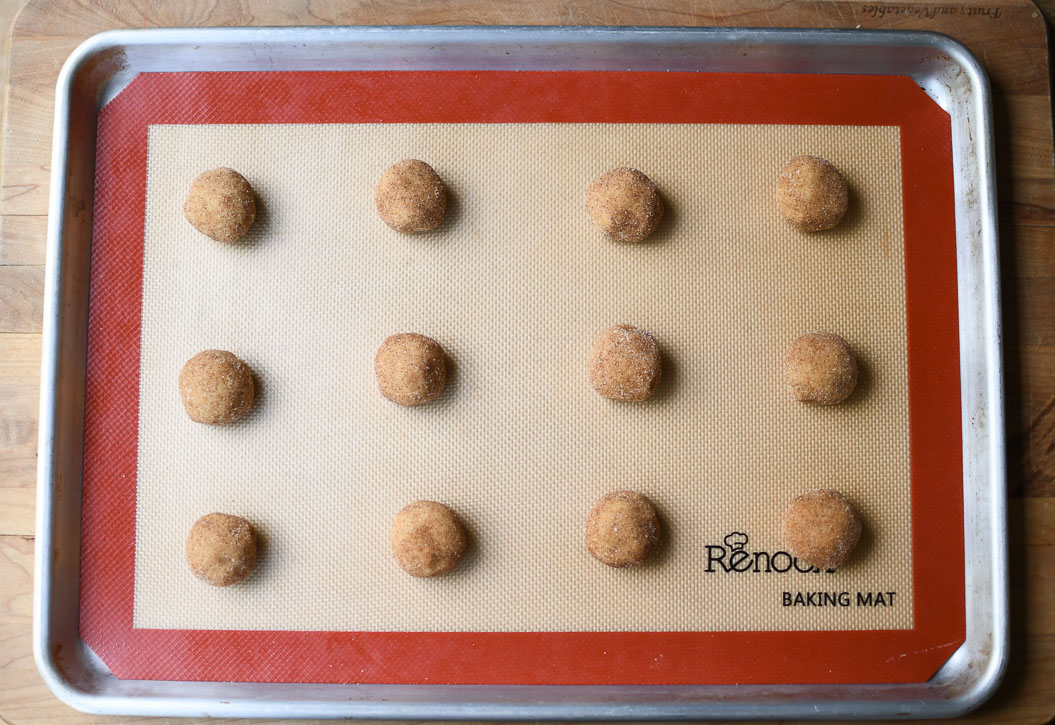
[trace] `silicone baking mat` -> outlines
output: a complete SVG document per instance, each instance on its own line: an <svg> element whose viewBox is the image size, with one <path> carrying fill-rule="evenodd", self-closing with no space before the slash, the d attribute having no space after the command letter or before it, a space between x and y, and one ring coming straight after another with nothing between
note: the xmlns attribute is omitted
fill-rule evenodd
<svg viewBox="0 0 1055 725"><path fill-rule="evenodd" d="M959 438L918 427L927 416L958 426L958 407L939 409L959 387L918 388L921 338L913 335L915 305L926 297L924 352L955 374L955 293L932 280L913 295L914 255L953 255L947 120L908 79L857 78L829 88L821 77L672 74L167 74L140 77L103 111L100 121L86 447L96 434L132 470L121 479L133 508L121 509L113 483L100 522L131 514L120 558L101 568L127 588L126 636L201 638L189 662L115 650L118 675L211 678L235 668L237 679L458 682L745 682L735 663L699 663L700 636L771 642L795 652L795 633L835 644L789 678L755 666L756 681L853 681L855 666L831 671L843 644L880 630L899 644L883 662L855 653L869 680L927 676L959 641L929 613L919 554L928 495L958 496L958 479L911 456L920 443L958 446ZM868 533L855 559L836 573L810 571L780 551L779 515L791 496L818 485L843 489L862 510ZM659 560L635 571L612 571L591 560L582 544L582 523L592 501L616 487L646 491L659 506L668 535ZM249 361L262 383L261 401L248 421L220 430L188 422L173 384L183 361L205 347L229 348ZM395 566L386 548L393 513L415 497L443 500L462 513L471 531L472 553L450 577L414 581ZM583 367L592 337L619 321L651 329L665 354L666 378L655 399L637 407L601 400L588 388ZM863 366L862 386L845 407L821 409L794 404L780 387L780 358L789 339L810 328L838 331L851 342ZM618 164L639 167L657 181L669 207L660 232L641 246L612 245L592 230L581 204L587 182ZM772 185L787 157L806 152L827 156L848 174L853 200L849 217L835 232L807 237L785 226L772 207ZM247 515L266 539L261 564L246 585L217 591L194 581L182 560L182 542L193 519L213 509ZM422 331L444 344L454 369L450 389L435 405L407 411L380 399L372 375L373 354L382 338L397 331ZM383 226L372 207L372 186L387 165L407 156L426 159L448 180L453 200L448 218L435 233L408 239ZM233 248L210 242L182 220L181 201L194 175L220 164L238 168L256 187L262 213L248 239ZM746 123L753 93L804 83L814 103L763 123ZM596 660L577 672L519 671L518 646L558 655L578 640ZM929 115L861 121L848 88L906 105L926 103ZM94 390L101 354L121 350L125 383ZM256 636L276 644L271 660L238 660L229 642ZM128 414L121 431L92 425L99 393ZM328 655L312 675L279 642L288 637ZM86 449L85 573L92 572L92 466ZM482 644L472 664L437 668L423 649L450 654ZM659 91L661 102L642 119L615 102ZM124 218L105 193L131 182L134 205ZM958 524L930 555L963 556ZM136 221L128 248L107 233L118 219ZM83 583L82 628L92 629L92 575ZM713 93L731 81L741 96L716 112ZM927 185L914 153L945 164ZM564 118L585 81L594 99ZM536 107L509 101L534 93ZM915 252L913 237L933 246Z"/></svg>

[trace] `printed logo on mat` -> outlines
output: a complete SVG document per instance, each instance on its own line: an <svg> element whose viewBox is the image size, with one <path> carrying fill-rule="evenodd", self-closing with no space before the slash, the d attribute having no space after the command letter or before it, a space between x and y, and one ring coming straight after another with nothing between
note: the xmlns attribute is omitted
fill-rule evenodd
<svg viewBox="0 0 1055 725"><path fill-rule="evenodd" d="M786 551L769 552L763 551L748 551L746 547L749 541L748 535L738 531L734 531L724 537L722 545L707 545L707 560L706 573L723 572L784 573L793 570L803 573L819 573L821 570L794 557ZM835 570L824 570L829 573Z"/></svg>
<svg viewBox="0 0 1055 725"><path fill-rule="evenodd" d="M802 573L834 573L834 569L822 570L798 559L784 551L769 552L748 550L749 536L745 533L734 531L724 537L721 545L707 545L707 564L705 569L706 573L786 573L793 570ZM782 591L780 604L785 607L851 607L894 607L897 591L869 592L830 591L796 592Z"/></svg>

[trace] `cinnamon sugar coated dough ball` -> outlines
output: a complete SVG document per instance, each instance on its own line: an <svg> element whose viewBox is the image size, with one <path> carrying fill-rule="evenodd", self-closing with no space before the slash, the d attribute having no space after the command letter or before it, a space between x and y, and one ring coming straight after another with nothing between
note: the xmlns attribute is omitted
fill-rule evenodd
<svg viewBox="0 0 1055 725"><path fill-rule="evenodd" d="M197 354L185 363L180 373L178 382L181 398L187 414L195 422L207 424L227 424L239 420L248 413L254 401L255 389L251 370L247 364L230 352L211 349Z"/></svg>
<svg viewBox="0 0 1055 725"><path fill-rule="evenodd" d="M400 333L389 337L383 341L375 358L375 370L380 391L385 398L403 406L416 406L432 401L442 393L446 382L446 366L444 349L434 340L416 333Z"/></svg>
<svg viewBox="0 0 1055 725"><path fill-rule="evenodd" d="M375 190L375 201L379 215L388 226L400 232L415 233L431 230L441 222L446 211L447 193L445 184L432 167L420 160L405 160L397 163L384 172Z"/></svg>
<svg viewBox="0 0 1055 725"><path fill-rule="evenodd" d="M634 169L624 167L611 170L592 182L586 190L586 208L597 228L614 241L635 243L644 240L656 229L664 215L664 204L656 185L643 173Z"/></svg>
<svg viewBox="0 0 1055 725"><path fill-rule="evenodd" d="M184 206L185 217L197 230L217 241L228 243L237 241L248 232L256 217L256 203L252 186L239 172L229 168L217 168L203 173L194 180Z"/></svg>
<svg viewBox="0 0 1055 725"><path fill-rule="evenodd" d="M433 577L445 574L455 567L466 550L467 540L463 524L457 515L445 505L433 501L421 500L412 503L401 510L394 519L390 535L390 540L393 554L400 567L414 577Z"/></svg>
<svg viewBox="0 0 1055 725"><path fill-rule="evenodd" d="M841 402L850 396L856 386L858 378L858 366L849 344L841 336L824 332L811 332L796 338L786 352L783 371L785 383L795 399L804 402L825 405L833 405Z"/></svg>
<svg viewBox="0 0 1055 725"><path fill-rule="evenodd" d="M802 231L813 232L830 229L839 223L845 215L848 205L848 189L846 180L837 168L825 159L814 156L800 156L792 159L781 172L778 182L776 198L780 212L789 223Z"/></svg>
<svg viewBox="0 0 1055 725"><path fill-rule="evenodd" d="M200 579L215 586L224 587L241 581L248 577L255 565L257 554L256 535L250 523L245 518L221 513L211 513L198 519L192 528L186 542L186 559L193 573Z"/></svg>
<svg viewBox="0 0 1055 725"><path fill-rule="evenodd" d="M815 490L797 497L792 501L785 514L783 525L784 541L788 551L794 556L819 569L833 569L843 564L850 556L860 537L862 526L850 502L839 492L832 490Z"/></svg>
<svg viewBox="0 0 1055 725"><path fill-rule="evenodd" d="M661 376L661 359L658 347L652 335L647 331L627 325L617 325L606 330L597 338L590 353L587 366L589 379L594 389L603 397L614 400L639 401L646 399L655 391Z"/></svg>
<svg viewBox="0 0 1055 725"><path fill-rule="evenodd" d="M618 568L640 565L659 547L660 529L657 513L651 501L642 494L632 491L617 491L605 495L598 501L589 515L586 526L586 543L591 555L608 566Z"/></svg>

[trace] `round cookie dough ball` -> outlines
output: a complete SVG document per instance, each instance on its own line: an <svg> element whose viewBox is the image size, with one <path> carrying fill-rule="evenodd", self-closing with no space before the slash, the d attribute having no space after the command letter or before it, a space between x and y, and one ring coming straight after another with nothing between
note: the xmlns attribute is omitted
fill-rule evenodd
<svg viewBox="0 0 1055 725"><path fill-rule="evenodd" d="M839 492L832 490L815 490L797 497L790 504L785 514L783 525L784 541L788 551L794 556L819 569L833 569L843 564L850 556L860 537L862 526L850 502Z"/></svg>
<svg viewBox="0 0 1055 725"><path fill-rule="evenodd" d="M664 215L664 204L656 185L643 173L634 169L623 167L607 172L590 184L586 192L586 207L596 227L614 241L636 243L645 239L656 229Z"/></svg>
<svg viewBox="0 0 1055 725"><path fill-rule="evenodd" d="M229 168L217 168L203 173L194 180L184 206L185 217L199 231L217 241L228 243L237 241L248 232L256 217L256 203L252 187L240 173Z"/></svg>
<svg viewBox="0 0 1055 725"><path fill-rule="evenodd" d="M442 393L446 382L446 367L444 349L435 341L417 333L400 333L389 337L382 342L375 359L375 370L380 391L385 398L404 406L416 406L432 401Z"/></svg>
<svg viewBox="0 0 1055 725"><path fill-rule="evenodd" d="M839 223L846 213L848 205L848 189L846 180L836 167L823 158L808 155L793 158L784 168L779 177L776 198L780 212L789 223L802 231L813 232L830 229Z"/></svg>
<svg viewBox="0 0 1055 725"><path fill-rule="evenodd" d="M394 519L390 535L390 541L394 557L403 570L415 577L433 577L445 574L455 567L466 550L467 540L463 524L457 515L445 505L433 501L421 500L412 503L401 510Z"/></svg>
<svg viewBox="0 0 1055 725"><path fill-rule="evenodd" d="M230 352L210 349L197 354L185 363L179 375L178 384L183 405L189 417L195 422L207 424L227 424L237 421L246 415L254 402L255 389L251 370L247 364Z"/></svg>
<svg viewBox="0 0 1055 725"><path fill-rule="evenodd" d="M430 165L418 160L404 160L393 165L384 172L375 190L375 201L379 215L389 227L404 233L417 233L434 229L442 220L446 211L447 191L444 182Z"/></svg>
<svg viewBox="0 0 1055 725"><path fill-rule="evenodd" d="M251 524L245 519L237 516L220 513L211 513L198 519L192 528L186 542L186 557L192 571L200 579L215 586L224 587L241 581L248 577L255 565L257 553L256 536Z"/></svg>
<svg viewBox="0 0 1055 725"><path fill-rule="evenodd" d="M587 364L589 379L595 390L603 397L614 400L639 401L646 399L655 391L661 376L661 359L658 347L652 335L647 331L627 325L617 325L606 330L597 338L590 353Z"/></svg>
<svg viewBox="0 0 1055 725"><path fill-rule="evenodd" d="M657 513L651 501L642 494L632 491L617 491L605 495L598 501L589 515L586 525L586 544L591 554L598 560L611 567L620 568L640 565L659 547L660 529Z"/></svg>
<svg viewBox="0 0 1055 725"><path fill-rule="evenodd" d="M849 344L838 335L824 332L811 332L796 338L789 347L785 355L783 372L786 386L796 400L824 405L833 405L841 402L850 396L856 386L858 378L858 367Z"/></svg>

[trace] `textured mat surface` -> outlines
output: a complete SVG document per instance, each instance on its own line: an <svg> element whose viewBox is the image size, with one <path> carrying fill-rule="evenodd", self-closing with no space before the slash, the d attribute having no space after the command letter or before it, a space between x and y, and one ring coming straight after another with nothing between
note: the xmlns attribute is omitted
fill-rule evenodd
<svg viewBox="0 0 1055 725"><path fill-rule="evenodd" d="M742 125L584 124L152 125L149 138L142 307L134 624L146 628L362 631L664 631L897 629L913 627L905 290L899 134L897 127ZM865 518L866 533L857 557L836 573L797 572L780 545L779 516L792 496L820 485L848 493ZM636 570L610 570L591 559L583 544L584 518L599 495L621 487L641 490L657 502L667 533L654 563ZM471 531L471 553L448 578L421 581L405 575L390 557L387 535L395 511L416 498L437 499L459 510ZM231 350L252 364L261 387L259 404L246 421L223 430L190 423L180 405L175 379L185 359L210 346ZM617 322L652 330L664 355L665 377L654 399L638 405L601 400L585 380L585 359L594 336ZM851 342L863 369L860 387L847 404L827 410L794 403L779 381L783 348L799 333L819 329L837 332ZM784 224L772 203L776 176L787 159L802 152L826 156L846 173L852 188L849 216L837 230L809 237ZM620 164L640 168L658 184L669 213L654 236L636 247L607 242L591 226L582 204L588 182ZM196 582L183 561L183 540L196 517L215 510L248 516L265 538L260 563L247 583L220 591ZM445 346L452 369L448 391L433 405L404 410L380 397L373 374L373 355L386 335L407 330L429 335ZM386 228L373 209L373 186L387 165L408 156L429 161L447 181L453 197L447 220L433 233L409 238ZM256 188L261 209L257 224L242 244L223 246L197 233L182 217L182 202L193 177L221 164L240 170ZM785 592L897 592L892 606L786 606Z"/></svg>

